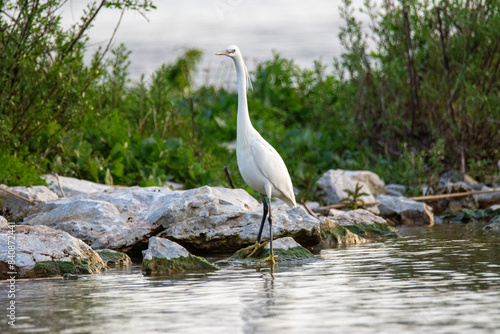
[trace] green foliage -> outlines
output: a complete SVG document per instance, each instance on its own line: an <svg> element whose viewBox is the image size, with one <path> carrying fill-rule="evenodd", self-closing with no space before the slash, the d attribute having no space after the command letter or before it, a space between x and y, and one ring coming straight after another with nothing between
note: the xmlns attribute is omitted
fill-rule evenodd
<svg viewBox="0 0 500 334"><path fill-rule="evenodd" d="M1 163L0 168L0 184L4 184L10 187L17 186L27 186L46 185L45 181L40 176L38 171L31 162L23 159L18 156L10 154L2 149L0 149L0 159Z"/></svg>
<svg viewBox="0 0 500 334"><path fill-rule="evenodd" d="M364 192L360 192L363 186L358 182L357 181L354 192L349 189L344 189L344 190L348 195L347 197L342 199L341 202L346 204L346 208L350 209L351 210L355 210L359 208L357 207L363 207L365 204L364 200L361 199L361 197L366 196L368 196L368 194Z"/></svg>
<svg viewBox="0 0 500 334"><path fill-rule="evenodd" d="M325 64L316 62L312 68L303 68L276 53L272 59L258 64L253 75L254 90L247 93L253 125L278 151L286 162L294 184L300 191L299 198L312 199L316 179L330 168L373 170L386 181L405 184L415 196L424 186L433 185L443 170L463 167L480 180L496 172L494 163L500 155L499 101L500 27L499 4L456 0L433 2L412 0L384 2L381 10L369 0L362 9L370 18L369 30L357 19L350 0L344 0L340 11L345 23L338 36L345 53L334 62L334 72L328 73ZM38 184L38 173L54 172L114 185L164 186L168 181L182 182L188 188L209 185L228 186L223 167L228 166L235 185L251 192L239 175L233 148L236 132L237 93L210 86L195 87L193 80L202 53L198 50L186 50L173 64L164 64L151 75L133 83L129 78L130 52L124 45L117 46L107 58L108 47L99 50L88 65L82 61L87 41L85 35L103 6L133 10L147 10L155 7L147 0L91 2L80 21L67 30L61 27L57 9L62 0L42 2L3 1L0 16L0 101L1 181L10 185ZM352 207L359 205L354 192L351 196ZM375 41L373 50L369 48L371 38Z"/></svg>

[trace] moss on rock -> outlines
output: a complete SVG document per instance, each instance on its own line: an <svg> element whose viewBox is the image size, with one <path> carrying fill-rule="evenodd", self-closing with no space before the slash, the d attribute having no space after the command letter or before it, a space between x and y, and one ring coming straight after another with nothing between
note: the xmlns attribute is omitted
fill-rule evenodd
<svg viewBox="0 0 500 334"><path fill-rule="evenodd" d="M112 250L108 249L103 249L101 250L96 250L96 252L100 255L102 259L105 264L111 267L120 266L127 266L131 265L132 262L129 256L125 253Z"/></svg>
<svg viewBox="0 0 500 334"><path fill-rule="evenodd" d="M45 277L62 276L65 274L92 274L91 261L86 258L80 258L74 257L69 261L43 261L37 262L33 268L29 272L27 276L30 277Z"/></svg>
<svg viewBox="0 0 500 334"><path fill-rule="evenodd" d="M219 267L209 262L205 259L201 257L191 255L186 257L181 257L170 259L153 257L152 259L144 259L142 265L142 270L145 275L166 275L187 272L211 271L220 269Z"/></svg>
<svg viewBox="0 0 500 334"><path fill-rule="evenodd" d="M369 241L365 238L370 238L378 236L389 235L396 235L396 230L387 223L383 223L375 222L370 224L362 223L347 225L342 225L326 217L320 226L320 231L321 247L326 248L341 244L352 244L363 243Z"/></svg>
<svg viewBox="0 0 500 334"><path fill-rule="evenodd" d="M281 264L299 264L309 262L317 258L307 249L294 242L296 246L283 248L280 248L280 243L279 241L286 238L274 240L276 244L274 248L274 254L279 256L276 259L276 263ZM228 264L232 263L241 264L254 264L270 256L270 251L266 243L262 243L251 257L247 257L253 250L252 246L238 250L230 257L217 262L219 264Z"/></svg>

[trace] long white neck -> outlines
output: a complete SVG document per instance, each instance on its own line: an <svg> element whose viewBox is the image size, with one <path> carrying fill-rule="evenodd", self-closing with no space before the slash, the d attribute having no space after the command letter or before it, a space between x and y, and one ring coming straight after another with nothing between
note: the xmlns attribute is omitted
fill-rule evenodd
<svg viewBox="0 0 500 334"><path fill-rule="evenodd" d="M247 95L247 71L243 60L240 55L239 57L234 58L237 77L238 97L238 103L237 126L237 142L241 142L246 140L253 129L250 119L248 110Z"/></svg>

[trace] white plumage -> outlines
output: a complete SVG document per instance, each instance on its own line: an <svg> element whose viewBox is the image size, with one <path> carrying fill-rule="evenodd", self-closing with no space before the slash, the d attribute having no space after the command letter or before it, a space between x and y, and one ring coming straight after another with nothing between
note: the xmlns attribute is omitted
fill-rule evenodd
<svg viewBox="0 0 500 334"><path fill-rule="evenodd" d="M260 193L263 200L264 208L264 213L255 247L260 245L260 240L267 213L267 204L269 205L270 242L271 255L269 259L274 263L274 256L272 246L272 217L270 203L273 196L279 198L293 208L296 204L291 179L284 161L278 153L255 129L252 125L250 120L246 93L247 89L247 82L251 86L249 75L238 46L232 45L223 51L216 54L219 55L226 55L234 60L237 76L238 98L237 133L237 143L236 147L238 167L245 182L252 188ZM264 195L267 195L269 202L266 202Z"/></svg>

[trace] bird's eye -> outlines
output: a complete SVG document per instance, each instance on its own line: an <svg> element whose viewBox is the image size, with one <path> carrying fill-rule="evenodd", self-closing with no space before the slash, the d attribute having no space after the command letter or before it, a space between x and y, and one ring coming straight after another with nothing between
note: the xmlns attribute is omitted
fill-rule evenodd
<svg viewBox="0 0 500 334"><path fill-rule="evenodd" d="M235 49L231 49L230 52L231 53L235 53L236 50Z"/></svg>

